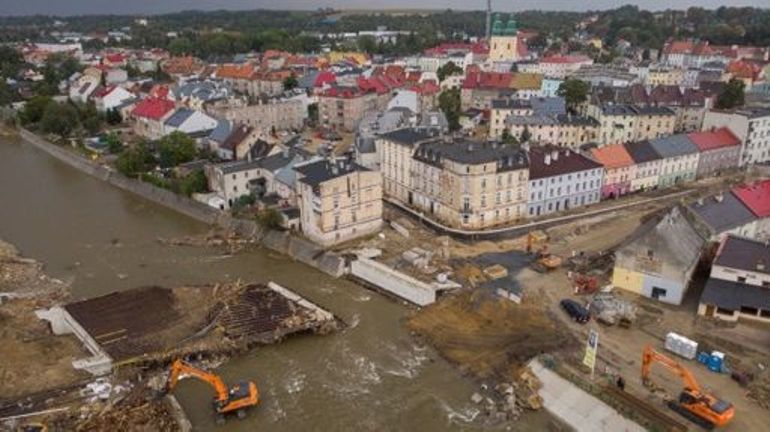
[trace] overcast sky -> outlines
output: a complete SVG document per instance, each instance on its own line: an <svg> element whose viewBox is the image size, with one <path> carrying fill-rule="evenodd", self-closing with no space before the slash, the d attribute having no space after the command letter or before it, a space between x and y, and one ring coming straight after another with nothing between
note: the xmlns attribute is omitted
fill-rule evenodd
<svg viewBox="0 0 770 432"><path fill-rule="evenodd" d="M90 14L152 14L173 12L182 10L247 9L269 8L274 9L298 9L311 10L321 7L368 9L377 8L423 8L484 9L486 0L386 0L382 1L362 0L0 0L0 15L27 15L32 14L65 15ZM722 6L755 6L768 7L768 0L586 0L493 0L493 9L500 11L508 11L534 9L559 10L577 10L613 8L625 4L637 4L646 9L655 10L674 8L683 9L693 5L711 8Z"/></svg>

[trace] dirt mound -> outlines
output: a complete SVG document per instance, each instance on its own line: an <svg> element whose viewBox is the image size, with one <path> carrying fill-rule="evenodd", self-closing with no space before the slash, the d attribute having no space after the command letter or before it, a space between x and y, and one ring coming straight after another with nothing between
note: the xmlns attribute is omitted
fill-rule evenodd
<svg viewBox="0 0 770 432"><path fill-rule="evenodd" d="M486 289L459 292L415 313L408 321L408 327L426 339L447 359L479 378L516 379L519 368L528 360L541 353L569 347L576 342L569 334L558 327L557 322L531 300L519 305L498 297Z"/></svg>
<svg viewBox="0 0 770 432"><path fill-rule="evenodd" d="M122 403L94 415L85 420L79 419L73 419L66 429L78 431L102 431L106 432L119 431L146 432L173 432L181 430L176 420L165 403L161 400L153 400L151 401Z"/></svg>

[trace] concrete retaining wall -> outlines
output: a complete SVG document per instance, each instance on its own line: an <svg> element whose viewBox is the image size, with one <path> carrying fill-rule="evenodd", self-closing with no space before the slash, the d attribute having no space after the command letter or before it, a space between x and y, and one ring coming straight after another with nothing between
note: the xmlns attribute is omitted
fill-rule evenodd
<svg viewBox="0 0 770 432"><path fill-rule="evenodd" d="M351 263L351 275L352 275L366 282L411 302L419 306L425 306L436 302L436 289L430 285L404 274L394 270L384 264L365 258L359 258Z"/></svg>
<svg viewBox="0 0 770 432"><path fill-rule="evenodd" d="M30 144L72 167L121 189L176 211L201 222L231 230L241 236L258 239L266 248L282 253L335 277L340 277L344 272L344 260L339 255L326 251L319 246L305 239L297 237L285 232L265 231L254 221L234 218L227 214L205 204L148 183L126 177L108 166L98 164L62 147L49 142L25 129L20 129L20 134L23 141Z"/></svg>

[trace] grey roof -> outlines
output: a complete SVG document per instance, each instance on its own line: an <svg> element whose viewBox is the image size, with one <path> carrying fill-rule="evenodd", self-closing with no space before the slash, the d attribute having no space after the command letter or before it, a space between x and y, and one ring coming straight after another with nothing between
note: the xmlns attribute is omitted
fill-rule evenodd
<svg viewBox="0 0 770 432"><path fill-rule="evenodd" d="M548 125L574 125L595 126L599 126L599 123L594 118L585 116L568 114L536 114L529 116L509 116L506 120L506 125L525 125L529 126Z"/></svg>
<svg viewBox="0 0 770 432"><path fill-rule="evenodd" d="M721 200L714 197L707 198L701 201L690 204L689 209L711 230L712 234L721 233L728 230L748 224L756 219L753 213L738 199L730 192L721 195Z"/></svg>
<svg viewBox="0 0 770 432"><path fill-rule="evenodd" d="M700 152L698 148L689 138L686 134L679 134L661 138L650 140L650 145L654 148L656 152L664 158L674 157L687 155Z"/></svg>
<svg viewBox="0 0 770 432"><path fill-rule="evenodd" d="M713 278L709 278L700 299L700 303L705 304L710 304L722 308L735 311L744 306L766 310L770 310L770 289L759 286Z"/></svg>
<svg viewBox="0 0 770 432"><path fill-rule="evenodd" d="M497 109L532 109L532 105L529 100L509 98L505 98L503 99L496 99L492 100L492 108Z"/></svg>
<svg viewBox="0 0 770 432"><path fill-rule="evenodd" d="M714 261L714 265L718 265L738 269L762 273L766 274L770 274L770 246L762 242L734 236L729 236L721 246Z"/></svg>
<svg viewBox="0 0 770 432"><path fill-rule="evenodd" d="M449 124L447 119L443 112L439 111L428 112L422 113L420 120L419 126L425 128L431 128L448 129Z"/></svg>
<svg viewBox="0 0 770 432"><path fill-rule="evenodd" d="M368 169L350 161L344 160L332 160L323 159L293 167L296 171L304 176L299 181L315 188L326 181L358 171L369 171Z"/></svg>
<svg viewBox="0 0 770 432"><path fill-rule="evenodd" d="M437 138L437 133L434 131L416 128L403 128L381 134L379 136L385 139L401 144L412 146L426 140Z"/></svg>
<svg viewBox="0 0 770 432"><path fill-rule="evenodd" d="M529 179L532 180L597 169L603 169L603 165L592 159L574 151L556 146L548 145L544 146L531 147L529 154L530 158Z"/></svg>
<svg viewBox="0 0 770 432"><path fill-rule="evenodd" d="M298 79L298 87L306 89L312 89L318 76L320 72L317 70L310 70Z"/></svg>
<svg viewBox="0 0 770 432"><path fill-rule="evenodd" d="M237 161L229 162L219 164L216 167L224 174L228 174L241 172L250 170L255 169L260 167L259 161L254 161L241 160Z"/></svg>
<svg viewBox="0 0 770 432"><path fill-rule="evenodd" d="M543 114L566 114L566 103L564 98L560 97L540 97L529 99L534 113Z"/></svg>
<svg viewBox="0 0 770 432"><path fill-rule="evenodd" d="M232 122L225 120L218 120L217 126L210 133L208 138L213 141L220 143L223 143L231 133L233 126Z"/></svg>
<svg viewBox="0 0 770 432"><path fill-rule="evenodd" d="M356 150L360 153L376 153L376 147L374 138L369 136L365 136L358 134L355 139L355 144Z"/></svg>
<svg viewBox="0 0 770 432"><path fill-rule="evenodd" d="M636 164L639 164L653 161L661 159L661 155L653 148L649 141L640 141L636 142L625 143L624 147Z"/></svg>
<svg viewBox="0 0 770 432"><path fill-rule="evenodd" d="M626 116L632 116L637 115L638 111L634 106L626 104L606 104L601 107L603 115L608 115L617 116L621 115Z"/></svg>
<svg viewBox="0 0 770 432"><path fill-rule="evenodd" d="M219 82L205 80L207 81L189 81L179 86L173 90L174 94L179 98L195 97L205 102L220 99L225 97L229 94L229 90Z"/></svg>
<svg viewBox="0 0 770 432"><path fill-rule="evenodd" d="M182 125L186 120L194 114L193 110L186 108L180 108L175 112L165 121L165 125L173 127L178 127Z"/></svg>
<svg viewBox="0 0 770 432"><path fill-rule="evenodd" d="M683 284L687 283L689 275L697 264L704 244L704 240L682 214L682 210L678 207L674 207L669 212L642 225L616 252L616 266L677 281Z"/></svg>
<svg viewBox="0 0 770 432"><path fill-rule="evenodd" d="M460 163L469 165L498 162L498 172L526 168L529 162L526 152L517 146L504 145L495 143L465 140L447 141L440 140L427 142L420 145L415 153L414 158L423 162L437 166L441 166L441 161L445 159Z"/></svg>
<svg viewBox="0 0 770 432"><path fill-rule="evenodd" d="M289 163L277 171L274 176L275 180L280 182L293 188L297 177L297 173L294 169L294 166L304 161L305 159L299 155L295 155Z"/></svg>
<svg viewBox="0 0 770 432"><path fill-rule="evenodd" d="M259 161L259 165L266 170L271 172L275 172L291 163L297 153L290 149L268 156L264 158Z"/></svg>
<svg viewBox="0 0 770 432"><path fill-rule="evenodd" d="M639 115L643 115L652 116L656 115L673 116L675 115L675 112L671 109L667 107L663 106L645 105L637 106L636 108Z"/></svg>

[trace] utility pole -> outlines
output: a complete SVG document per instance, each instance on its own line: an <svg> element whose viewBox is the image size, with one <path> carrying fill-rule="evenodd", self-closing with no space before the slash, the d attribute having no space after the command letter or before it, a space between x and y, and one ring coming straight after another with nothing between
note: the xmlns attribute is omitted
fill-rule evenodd
<svg viewBox="0 0 770 432"><path fill-rule="evenodd" d="M492 6L492 0L487 0L486 21L486 29L485 36L486 34L486 39L489 40L491 36L491 28Z"/></svg>

